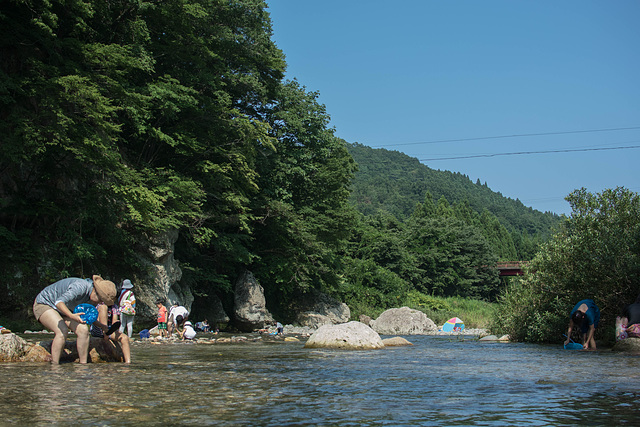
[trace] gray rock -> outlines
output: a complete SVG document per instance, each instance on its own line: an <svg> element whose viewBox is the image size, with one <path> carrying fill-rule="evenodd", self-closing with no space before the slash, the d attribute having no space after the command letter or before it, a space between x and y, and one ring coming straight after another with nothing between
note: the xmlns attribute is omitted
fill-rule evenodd
<svg viewBox="0 0 640 427"><path fill-rule="evenodd" d="M195 306L197 306L197 311L199 318L198 320L207 319L211 328L220 327L225 324L229 323L230 319L224 309L220 298L214 294L210 294L205 298L206 304L204 304L200 301L194 305L194 313L196 310Z"/></svg>
<svg viewBox="0 0 640 427"><path fill-rule="evenodd" d="M382 313L377 319L370 322L371 327L380 334L387 335L428 335L437 333L438 329L434 322L430 319L422 312L406 307L390 309Z"/></svg>
<svg viewBox="0 0 640 427"><path fill-rule="evenodd" d="M284 326L284 331L282 331L286 334L297 334L305 336L310 336L316 330L315 328L311 328L307 326L295 326L288 324ZM275 329L274 327L273 331L269 331L274 333Z"/></svg>
<svg viewBox="0 0 640 427"><path fill-rule="evenodd" d="M359 321L364 324L368 326L370 326L370 325L372 318L369 316L363 314L359 316Z"/></svg>
<svg viewBox="0 0 640 427"><path fill-rule="evenodd" d="M88 361L92 363L109 362L124 362L124 357L120 345L110 340L105 340L102 338L90 337ZM75 362L79 361L76 342L67 340L60 360L62 362ZM44 341L35 345L42 347L49 355L51 350L52 341Z"/></svg>
<svg viewBox="0 0 640 427"><path fill-rule="evenodd" d="M178 229L172 229L149 238L145 244L145 252L139 254L139 258L149 273L145 282L137 282L132 278L134 285L134 292L136 296L136 323L140 320L154 322L157 318L157 308L155 304L156 300L163 300L168 308L173 301L184 306L190 311L194 298L189 287L178 283L183 275L178 262L174 257L174 247L179 235Z"/></svg>
<svg viewBox="0 0 640 427"><path fill-rule="evenodd" d="M640 338L630 337L619 341L613 346L612 351L621 352L640 352Z"/></svg>
<svg viewBox="0 0 640 427"><path fill-rule="evenodd" d="M323 325L338 324L348 322L351 314L348 306L316 290L312 290L299 298L300 303L298 307L299 314L296 320L298 324L312 328L318 328Z"/></svg>
<svg viewBox="0 0 640 427"><path fill-rule="evenodd" d="M324 325L311 335L305 344L305 348L325 348L355 350L362 350L379 349L384 348L381 338L374 330L360 322L354 321L337 325Z"/></svg>
<svg viewBox="0 0 640 427"><path fill-rule="evenodd" d="M273 323L273 317L266 308L266 304L263 287L258 282L250 271L246 270L236 283L235 287L234 302L234 312L235 324L239 330L247 332L259 329L264 328L265 324Z"/></svg>
<svg viewBox="0 0 640 427"><path fill-rule="evenodd" d="M387 347L405 346L409 346L414 345L403 337L393 337L391 338L387 338L382 340L383 344Z"/></svg>
<svg viewBox="0 0 640 427"><path fill-rule="evenodd" d="M12 333L0 335L0 362L12 362L19 361L26 355L30 348L30 344L20 337Z"/></svg>

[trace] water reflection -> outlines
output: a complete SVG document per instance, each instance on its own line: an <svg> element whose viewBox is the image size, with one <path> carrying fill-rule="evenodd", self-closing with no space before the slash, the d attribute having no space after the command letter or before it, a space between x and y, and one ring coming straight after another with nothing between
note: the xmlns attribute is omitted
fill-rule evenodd
<svg viewBox="0 0 640 427"><path fill-rule="evenodd" d="M113 364L80 365L18 364L0 364L0 379L5 384L0 390L3 406L2 424L34 424L38 425L80 423L107 425L348 425L575 425L580 424L603 425L637 424L640 420L637 408L640 361L638 357L602 351L595 353L567 352L557 346L487 343L451 340L440 337L407 337L416 345L368 352L305 350L300 343L195 345L179 344L133 346L133 365Z"/></svg>

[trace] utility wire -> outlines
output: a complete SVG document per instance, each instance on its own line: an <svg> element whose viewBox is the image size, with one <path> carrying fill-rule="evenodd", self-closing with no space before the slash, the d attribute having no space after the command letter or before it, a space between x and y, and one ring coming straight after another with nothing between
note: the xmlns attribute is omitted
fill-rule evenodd
<svg viewBox="0 0 640 427"><path fill-rule="evenodd" d="M502 156L523 155L539 154L560 153L578 152L601 151L613 150L632 149L640 148L639 144L634 146L628 146L600 148L574 149L552 150L519 152L499 153L486 154L472 155L437 158L419 159L419 161L424 162L428 161L449 160L467 159L476 158L486 158Z"/></svg>
<svg viewBox="0 0 640 427"><path fill-rule="evenodd" d="M409 145L430 144L443 143L458 142L497 139L522 137L545 136L555 135L574 134L587 133L606 132L628 130L635 130L640 129L640 126L636 127L610 128L601 129L580 130L557 132L534 133L493 136L479 137L454 139L436 140L430 141L416 142L400 143L371 146L371 148L380 148L398 146Z"/></svg>

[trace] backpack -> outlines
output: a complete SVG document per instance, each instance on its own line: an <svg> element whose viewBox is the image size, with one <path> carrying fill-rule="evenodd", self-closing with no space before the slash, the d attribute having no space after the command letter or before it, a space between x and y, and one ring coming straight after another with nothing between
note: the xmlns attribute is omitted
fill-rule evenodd
<svg viewBox="0 0 640 427"><path fill-rule="evenodd" d="M121 314L131 315L132 316L136 314L135 309L135 297L132 291L128 290L121 294L119 301L120 311Z"/></svg>

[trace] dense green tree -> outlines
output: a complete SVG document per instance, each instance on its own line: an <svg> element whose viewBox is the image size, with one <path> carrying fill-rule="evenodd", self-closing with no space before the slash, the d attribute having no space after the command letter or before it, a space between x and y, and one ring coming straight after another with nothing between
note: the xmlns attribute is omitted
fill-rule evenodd
<svg viewBox="0 0 640 427"><path fill-rule="evenodd" d="M416 268L416 259L412 247L405 241L405 224L386 212L375 216L361 218L361 225L354 231L348 256L353 258L371 260L376 264L394 273L407 282L413 284L421 280L421 271ZM374 285L379 288L385 285Z"/></svg>
<svg viewBox="0 0 640 427"><path fill-rule="evenodd" d="M159 96L160 109L152 109L148 119L141 123L142 128L135 153L149 153L143 156L136 155L154 168L178 170L200 183L207 196L202 203L202 219L184 226L176 254L188 265L184 280L202 293L212 291L227 292L243 267L255 261L256 255L251 248L251 234L255 219L251 202L260 192L258 167L265 149L273 150L275 141L265 117L268 108L274 101L285 67L284 56L271 40L271 24L262 1L172 0L151 5L146 12L152 50L156 59L155 74L159 80L156 92ZM189 105L179 104L181 93L176 93L175 84L187 88L195 101Z"/></svg>
<svg viewBox="0 0 640 427"><path fill-rule="evenodd" d="M0 194L2 201L0 216L3 249L13 256L3 260L2 281L19 305L32 298L36 288L63 275L85 275L98 272L111 277L138 272L135 252L146 237L171 228L180 229L186 280L201 287L227 289L240 268L256 259L249 242L255 218L250 202L259 193L257 163L266 150L274 150L275 137L265 117L279 90L284 70L284 56L271 40L270 20L262 1L177 0L158 3L131 0L113 1L32 2L12 0L2 10L0 112L3 142L0 146Z"/></svg>
<svg viewBox="0 0 640 427"><path fill-rule="evenodd" d="M497 294L499 281L497 271L494 267L497 258L487 241L477 228L457 218L454 209L448 208L445 201L441 201L435 211L434 215L428 216L417 210L407 223L405 241L416 259L415 266L421 273L420 280L415 282L415 288L421 292L441 296L458 296L491 299Z"/></svg>
<svg viewBox="0 0 640 427"><path fill-rule="evenodd" d="M10 290L9 302L21 304L33 297L34 288L65 275L86 275L97 272L110 276L128 265L135 265L133 253L134 241L127 229L156 229L178 221L184 216L198 216L197 200L200 195L197 185L188 182L180 204L191 207L188 213L171 209L172 190L182 186L173 180L171 172L152 178L153 182L146 186L142 185L147 179L144 174L126 167L119 150L122 126L119 119L127 104L140 96L138 88L128 83L137 75L150 73L152 61L145 48L146 32L139 15L139 3L126 1L104 2L68 1L32 2L16 0L4 3L0 16L2 32L0 71L0 131L3 137L0 147L0 196L2 200L0 219L4 236L4 252L12 255L2 260L2 281ZM114 252L121 254L116 260L108 255Z"/></svg>
<svg viewBox="0 0 640 427"><path fill-rule="evenodd" d="M308 91L294 80L283 84L277 89L275 99L266 111L265 118L272 126L273 148L264 147L257 162L257 184L260 190L251 203L253 221L250 247L256 258L251 267L261 281L270 300L282 304L291 300L292 296L313 288L328 290L335 289L341 267L336 254L344 245L354 217L348 204L349 188L355 165L345 146L345 142L334 135L334 131L328 127L329 119L324 106L317 102L317 93Z"/></svg>

